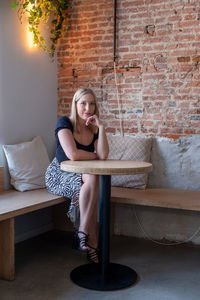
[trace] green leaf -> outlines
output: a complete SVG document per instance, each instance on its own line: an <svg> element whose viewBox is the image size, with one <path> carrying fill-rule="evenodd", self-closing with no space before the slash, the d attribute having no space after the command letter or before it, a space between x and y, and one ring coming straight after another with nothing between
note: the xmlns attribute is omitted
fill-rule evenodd
<svg viewBox="0 0 200 300"><path fill-rule="evenodd" d="M26 9L29 4L28 0L27 3L26 1L23 5L23 8Z"/></svg>
<svg viewBox="0 0 200 300"><path fill-rule="evenodd" d="M13 1L11 5L12 9L15 10L17 10L15 9L19 6L19 2L15 1Z"/></svg>
<svg viewBox="0 0 200 300"><path fill-rule="evenodd" d="M57 24L57 19L55 19L50 22L53 24Z"/></svg>
<svg viewBox="0 0 200 300"><path fill-rule="evenodd" d="M29 30L33 33L34 39L34 43L38 44L43 51L48 51L53 58L57 45L57 41L66 30L68 23L66 26L65 22L69 17L66 10L69 6L70 0L39 0L36 6L35 3L37 2L34 0L12 0L12 8L16 10L18 6L17 13L22 24L22 19L23 15L27 15L29 23ZM49 37L51 44L47 46L43 36L42 37L39 28L40 23L42 23L50 33L52 35ZM54 17L52 21L48 22L50 14Z"/></svg>

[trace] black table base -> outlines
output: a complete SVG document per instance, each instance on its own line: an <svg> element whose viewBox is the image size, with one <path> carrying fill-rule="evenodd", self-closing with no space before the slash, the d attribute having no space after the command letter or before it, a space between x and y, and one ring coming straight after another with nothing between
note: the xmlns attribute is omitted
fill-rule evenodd
<svg viewBox="0 0 200 300"><path fill-rule="evenodd" d="M132 269L126 266L120 265L121 264L110 263L110 204L111 182L111 175L101 175L100 179L99 218L99 247L100 251L99 264L88 264L80 266L76 268L72 271L70 275L72 281L78 285L89 289L100 290L104 290L104 291L121 289L131 285L136 282L137 278L137 273Z"/></svg>
<svg viewBox="0 0 200 300"><path fill-rule="evenodd" d="M100 268L100 264L88 264L80 266L76 268L71 272L70 276L72 281L78 285L85 288L95 290L100 290L105 291L122 289L131 285L137 281L137 273L132 269L126 266L118 264L113 263L109 263L107 273L103 278Z"/></svg>

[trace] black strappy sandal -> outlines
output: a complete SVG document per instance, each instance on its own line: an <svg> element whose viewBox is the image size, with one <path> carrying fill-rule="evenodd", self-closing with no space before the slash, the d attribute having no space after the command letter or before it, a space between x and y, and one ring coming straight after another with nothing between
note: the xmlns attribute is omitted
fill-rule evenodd
<svg viewBox="0 0 200 300"><path fill-rule="evenodd" d="M89 246L90 249L89 250L87 253L87 258L89 263L99 263L99 249Z"/></svg>
<svg viewBox="0 0 200 300"><path fill-rule="evenodd" d="M72 248L78 250L85 252L88 252L89 251L89 247L87 243L88 241L88 234L84 233L86 232L80 231L76 231L74 234L73 239ZM80 234L84 235L81 237L79 237L79 233Z"/></svg>

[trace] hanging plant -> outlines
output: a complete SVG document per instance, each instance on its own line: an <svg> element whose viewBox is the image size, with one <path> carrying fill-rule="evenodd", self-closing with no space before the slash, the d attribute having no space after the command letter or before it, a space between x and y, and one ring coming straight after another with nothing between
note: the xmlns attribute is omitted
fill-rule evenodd
<svg viewBox="0 0 200 300"><path fill-rule="evenodd" d="M22 22L23 16L27 16L29 25L28 26L29 31L32 32L34 45L38 46L41 49L48 52L51 58L54 57L57 44L58 40L67 29L66 21L68 16L67 11L70 0L22 0L18 1L12 1L12 8L17 11L21 24ZM40 26L41 24L48 28L49 41L47 42L41 32Z"/></svg>

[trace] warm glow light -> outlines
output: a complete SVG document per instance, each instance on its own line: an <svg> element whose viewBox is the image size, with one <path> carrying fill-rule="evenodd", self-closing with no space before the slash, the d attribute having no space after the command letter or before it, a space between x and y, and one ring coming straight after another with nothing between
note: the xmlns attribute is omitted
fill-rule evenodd
<svg viewBox="0 0 200 300"><path fill-rule="evenodd" d="M37 47L37 44L34 44L34 38L33 33L29 31L29 25L27 24L26 28L27 44L29 49L31 49ZM28 9L29 10L31 8L32 4L29 4Z"/></svg>
<svg viewBox="0 0 200 300"><path fill-rule="evenodd" d="M27 35L27 44L30 49L34 47L38 47L36 46L38 45L34 44L33 33L29 31L29 26L28 24L26 29Z"/></svg>

